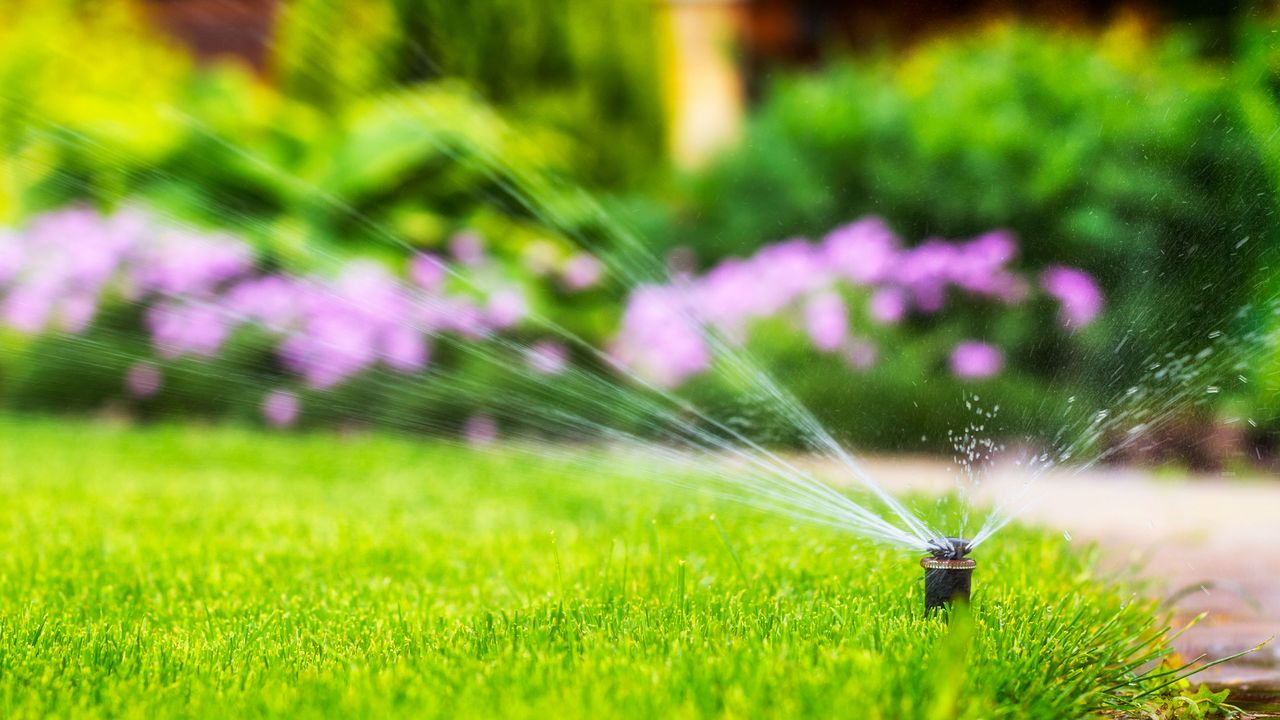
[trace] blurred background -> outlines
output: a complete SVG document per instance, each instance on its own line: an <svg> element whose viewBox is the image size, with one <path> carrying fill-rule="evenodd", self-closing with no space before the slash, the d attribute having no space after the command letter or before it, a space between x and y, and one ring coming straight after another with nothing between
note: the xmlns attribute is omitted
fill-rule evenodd
<svg viewBox="0 0 1280 720"><path fill-rule="evenodd" d="M954 432L974 422L973 400L1000 412L982 432L1046 446L1061 440L1065 408L1133 402L1137 421L1090 427L1088 451L1124 461L1214 469L1275 464L1280 357L1271 348L1280 180L1280 17L1272 3L923 1L901 4L797 0L516 0L8 0L0 37L0 399L9 411L228 420L288 427L378 427L485 438L520 430L520 420L495 410L511 388L465 348L514 342L540 382L571 397L585 374L613 371L545 327L550 323L609 351L640 375L715 409L738 389L712 370L704 340L670 309L672 282L693 285L698 317L740 343L845 442L868 450L953 451ZM316 299L317 285L330 297L379 298L375 318ZM432 294L438 313L405 321L405 292ZM642 421L592 407L590 420L618 427ZM649 272L654 257L675 280Z"/></svg>

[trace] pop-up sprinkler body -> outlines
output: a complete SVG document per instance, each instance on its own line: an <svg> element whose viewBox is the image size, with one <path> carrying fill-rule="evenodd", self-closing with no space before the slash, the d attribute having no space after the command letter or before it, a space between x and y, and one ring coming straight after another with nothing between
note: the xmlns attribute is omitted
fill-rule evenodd
<svg viewBox="0 0 1280 720"><path fill-rule="evenodd" d="M946 537L932 540L929 544L930 556L921 559L921 565L925 570L925 605L927 614L949 606L953 601L969 602L972 573L977 564L973 559L965 557L971 549L969 541L962 538Z"/></svg>

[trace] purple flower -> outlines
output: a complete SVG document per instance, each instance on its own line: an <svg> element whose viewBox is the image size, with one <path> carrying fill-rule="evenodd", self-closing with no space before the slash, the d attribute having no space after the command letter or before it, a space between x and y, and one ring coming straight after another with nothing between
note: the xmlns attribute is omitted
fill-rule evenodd
<svg viewBox="0 0 1280 720"><path fill-rule="evenodd" d="M409 311L413 308L404 285L389 274L382 266L370 263L353 263L332 284L316 279L296 285L300 320L296 327L290 330L279 346L279 352L286 365L302 375L309 386L319 389L329 389L381 361L402 372L414 372L424 367L428 359L425 340L411 322Z"/></svg>
<svg viewBox="0 0 1280 720"><path fill-rule="evenodd" d="M456 233L450 240L450 253L459 263L469 266L476 266L482 264L485 260L485 247L484 239L476 233L468 231Z"/></svg>
<svg viewBox="0 0 1280 720"><path fill-rule="evenodd" d="M417 372L425 368L429 360L430 350L425 338L414 328L396 324L387 326L382 332L380 338L380 352L383 362L396 370L407 373Z"/></svg>
<svg viewBox="0 0 1280 720"><path fill-rule="evenodd" d="M440 330L449 330L468 338L477 339L488 336L492 330L485 313L467 298L449 298L426 310L431 314L427 321L438 323Z"/></svg>
<svg viewBox="0 0 1280 720"><path fill-rule="evenodd" d="M1078 269L1064 266L1051 266L1041 274L1041 285L1046 293L1058 300L1061 306L1059 319L1065 327L1078 329L1091 323L1102 310L1103 296L1100 288L1090 275Z"/></svg>
<svg viewBox="0 0 1280 720"><path fill-rule="evenodd" d="M447 270L439 257L429 253L422 253L414 256L409 265L409 276L412 281L424 290L435 292L442 288L447 275Z"/></svg>
<svg viewBox="0 0 1280 720"><path fill-rule="evenodd" d="M275 427L288 427L293 425L297 420L300 413L300 402L296 395L290 392L282 390L274 390L265 397L262 406L263 416L267 423Z"/></svg>
<svg viewBox="0 0 1280 720"><path fill-rule="evenodd" d="M955 246L940 239L932 238L904 253L894 270L894 280L910 292L915 307L925 313L935 313L942 309L946 299L946 291L954 270L960 259L960 254Z"/></svg>
<svg viewBox="0 0 1280 720"><path fill-rule="evenodd" d="M230 332L230 322L224 311L207 304L193 304L183 305L168 303L152 306L147 315L147 322L151 331L153 343L164 357L173 358L188 354L210 356L216 353Z"/></svg>
<svg viewBox="0 0 1280 720"><path fill-rule="evenodd" d="M248 272L253 266L252 250L246 243L230 236L220 235L202 235L182 230L170 229L154 234L140 247L138 257L132 268L133 282L140 291L172 296L202 294L222 283Z"/></svg>
<svg viewBox="0 0 1280 720"><path fill-rule="evenodd" d="M951 372L957 377L963 379L980 379L992 377L1002 371L1004 360L1001 351L992 345L982 342L968 340L956 345L950 357L950 364Z"/></svg>
<svg viewBox="0 0 1280 720"><path fill-rule="evenodd" d="M576 291L584 290L594 286L598 283L603 275L604 268L600 261L589 254L579 253L568 259L562 271L562 279L564 284L568 289Z"/></svg>
<svg viewBox="0 0 1280 720"><path fill-rule="evenodd" d="M375 363L379 358L378 327L340 304L319 312L312 313L300 331L287 337L280 346L280 352L285 364L303 375L309 386L319 389L328 389L363 371Z"/></svg>
<svg viewBox="0 0 1280 720"><path fill-rule="evenodd" d="M562 373L568 366L568 351L564 344L552 341L540 341L529 348L527 352L527 361L531 369L541 374L552 375Z"/></svg>
<svg viewBox="0 0 1280 720"><path fill-rule="evenodd" d="M498 427L496 422L490 415L480 413L469 416L463 427L463 437L468 444L474 447L482 447L490 445L498 438Z"/></svg>
<svg viewBox="0 0 1280 720"><path fill-rule="evenodd" d="M125 377L125 387L130 394L138 398L147 398L152 396L159 390L162 380L161 373L155 365L149 362L139 362L132 365L128 370Z"/></svg>
<svg viewBox="0 0 1280 720"><path fill-rule="evenodd" d="M22 236L17 233L6 230L0 229L0 288L15 279L24 268L26 260Z"/></svg>
<svg viewBox="0 0 1280 720"><path fill-rule="evenodd" d="M283 332L297 323L304 291L298 284L282 276L265 276L241 281L224 295L223 302L233 316L260 323L271 332Z"/></svg>
<svg viewBox="0 0 1280 720"><path fill-rule="evenodd" d="M1006 230L995 230L983 234L963 244L962 248L971 259L975 263L988 268L1002 268L1016 257L1018 249L1016 240L1013 234Z"/></svg>
<svg viewBox="0 0 1280 720"><path fill-rule="evenodd" d="M823 239L823 250L827 264L846 279L858 284L873 284L881 282L887 278L899 254L899 240L882 220L873 217L860 220L833 230Z"/></svg>
<svg viewBox="0 0 1280 720"><path fill-rule="evenodd" d="M799 237L761 248L747 263L746 269L749 273L751 287L743 287L746 296L750 298L750 313L757 316L771 315L778 312L801 296L826 286L829 281L824 255L808 242Z"/></svg>
<svg viewBox="0 0 1280 720"><path fill-rule="evenodd" d="M55 301L54 295L55 289L34 284L19 285L11 291L0 310L6 323L16 330L26 333L36 333L44 329L53 310Z"/></svg>
<svg viewBox="0 0 1280 720"><path fill-rule="evenodd" d="M363 260L349 263L342 271L330 288L321 288L321 292L329 297L318 298L320 303L329 304L346 314L361 316L373 321L398 315L406 305L404 285L399 281L382 265L376 262Z"/></svg>
<svg viewBox="0 0 1280 720"><path fill-rule="evenodd" d="M848 334L848 320L844 300L838 293L828 290L812 296L805 305L805 328L815 347L825 352L832 352L839 348Z"/></svg>
<svg viewBox="0 0 1280 720"><path fill-rule="evenodd" d="M651 348L648 356L650 376L657 384L668 387L674 387L686 378L699 373L708 368L711 362L711 353L701 332L690 324L676 323L668 332L662 333L655 338L659 342Z"/></svg>
<svg viewBox="0 0 1280 720"><path fill-rule="evenodd" d="M747 321L763 312L759 302L762 298L754 292L756 280L752 267L742 260L729 259L712 268L701 280L695 282L690 290L690 302L700 321L718 326L730 334L736 335L742 332Z"/></svg>
<svg viewBox="0 0 1280 720"><path fill-rule="evenodd" d="M953 264L950 269L950 280L957 286L970 293L998 298L1011 303L1020 302L1025 295L1025 286L1019 278L1004 267L1017 255L1017 245L1013 235L1006 231L991 231L968 242L957 245Z"/></svg>
<svg viewBox="0 0 1280 720"><path fill-rule="evenodd" d="M0 308L0 314L9 325L20 331L32 333L44 331L53 319L61 331L77 333L84 330L96 314L99 296L108 282L131 256L139 238L129 227L114 219L106 220L87 208L74 208L41 215L23 232L0 232L0 290L8 289L7 297Z"/></svg>
<svg viewBox="0 0 1280 720"><path fill-rule="evenodd" d="M500 284L502 266L488 262L482 237L466 231L452 237L448 251L460 264L475 266L490 290L484 298L448 293L448 268L440 257L423 253L409 259L407 278L397 278L378 262L348 262L337 276L267 274L257 269L253 247L239 238L155 224L147 215L130 209L105 218L84 207L43 215L21 232L0 233L0 321L25 332L80 332L91 325L100 304L118 298L143 304L153 346L162 357L213 355L244 325L255 329L243 338L267 338L283 365L313 389L327 389L380 365L405 373L419 372L430 364L433 335L453 332L475 342L517 325L530 312L524 287ZM622 369L663 386L674 386L709 368L714 360L708 333L742 342L755 320L797 315L815 348L839 354L856 370L876 362L877 348L870 341L851 337L844 293L850 284L866 287L868 316L877 324L897 324L911 312L939 312L951 297L1020 302L1029 291L1024 277L1007 267L1017 254L1016 239L999 230L960 243L933 238L907 250L880 219L867 218L833 230L818 244L796 237L764 247L748 258L728 258L699 278L690 265L667 285L638 287L628 299L618 333L608 347ZM1075 329L1093 320L1102 309L1102 293L1090 276L1074 268L1050 267L1040 277L1045 292L1060 301L1063 324ZM521 261L533 275L550 275L569 292L599 285L606 269L595 256L579 252L561 262L557 246L545 242L528 244ZM1003 357L997 348L966 340L950 356L951 371L963 378L988 377L1002 371ZM542 341L527 349L523 358L532 372L554 374L569 368L569 351L561 342ZM274 426L294 423L300 410L297 396L278 390L263 399L263 416ZM160 370L141 363L127 371L125 387L138 398L157 391ZM497 427L487 414L470 419L478 437L496 437Z"/></svg>
<svg viewBox="0 0 1280 720"><path fill-rule="evenodd" d="M523 293L520 289L513 287L507 287L496 291L490 296L487 304L486 313L487 320L496 328L503 329L513 326L525 316L528 311L527 302Z"/></svg>
<svg viewBox="0 0 1280 720"><path fill-rule="evenodd" d="M711 353L698 326L686 306L687 296L678 288L655 286L642 286L630 295L623 319L621 332L613 345L612 353L619 362L659 385L673 387L710 366Z"/></svg>
<svg viewBox="0 0 1280 720"><path fill-rule="evenodd" d="M61 330L71 334L78 334L87 329L97 312L98 306L98 299L96 294L81 292L74 292L63 297L59 310Z"/></svg>
<svg viewBox="0 0 1280 720"><path fill-rule="evenodd" d="M905 292L895 287L889 287L875 291L869 300L868 311L872 321L882 325L894 325L901 321L907 312L907 298Z"/></svg>

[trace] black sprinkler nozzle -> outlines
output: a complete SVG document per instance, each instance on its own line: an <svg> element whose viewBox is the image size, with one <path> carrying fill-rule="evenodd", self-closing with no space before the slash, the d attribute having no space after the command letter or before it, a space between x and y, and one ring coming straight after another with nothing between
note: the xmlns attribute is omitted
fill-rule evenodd
<svg viewBox="0 0 1280 720"><path fill-rule="evenodd" d="M941 537L932 539L928 543L929 551L932 557L939 559L957 560L962 558L971 551L971 541L965 538L953 537Z"/></svg>
<svg viewBox="0 0 1280 720"><path fill-rule="evenodd" d="M925 607L928 614L947 607L954 601L968 602L970 598L972 573L977 564L973 559L964 557L971 551L970 541L962 538L945 537L930 541L929 545L931 556L920 559L921 565L925 570Z"/></svg>

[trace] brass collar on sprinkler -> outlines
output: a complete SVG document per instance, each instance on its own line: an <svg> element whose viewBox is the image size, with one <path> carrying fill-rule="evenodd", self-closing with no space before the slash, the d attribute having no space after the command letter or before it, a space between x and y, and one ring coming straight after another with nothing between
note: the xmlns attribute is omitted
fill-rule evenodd
<svg viewBox="0 0 1280 720"><path fill-rule="evenodd" d="M944 559L932 557L926 557L921 559L920 563L923 568L941 570L973 570L976 566L976 561L971 558L951 559Z"/></svg>

